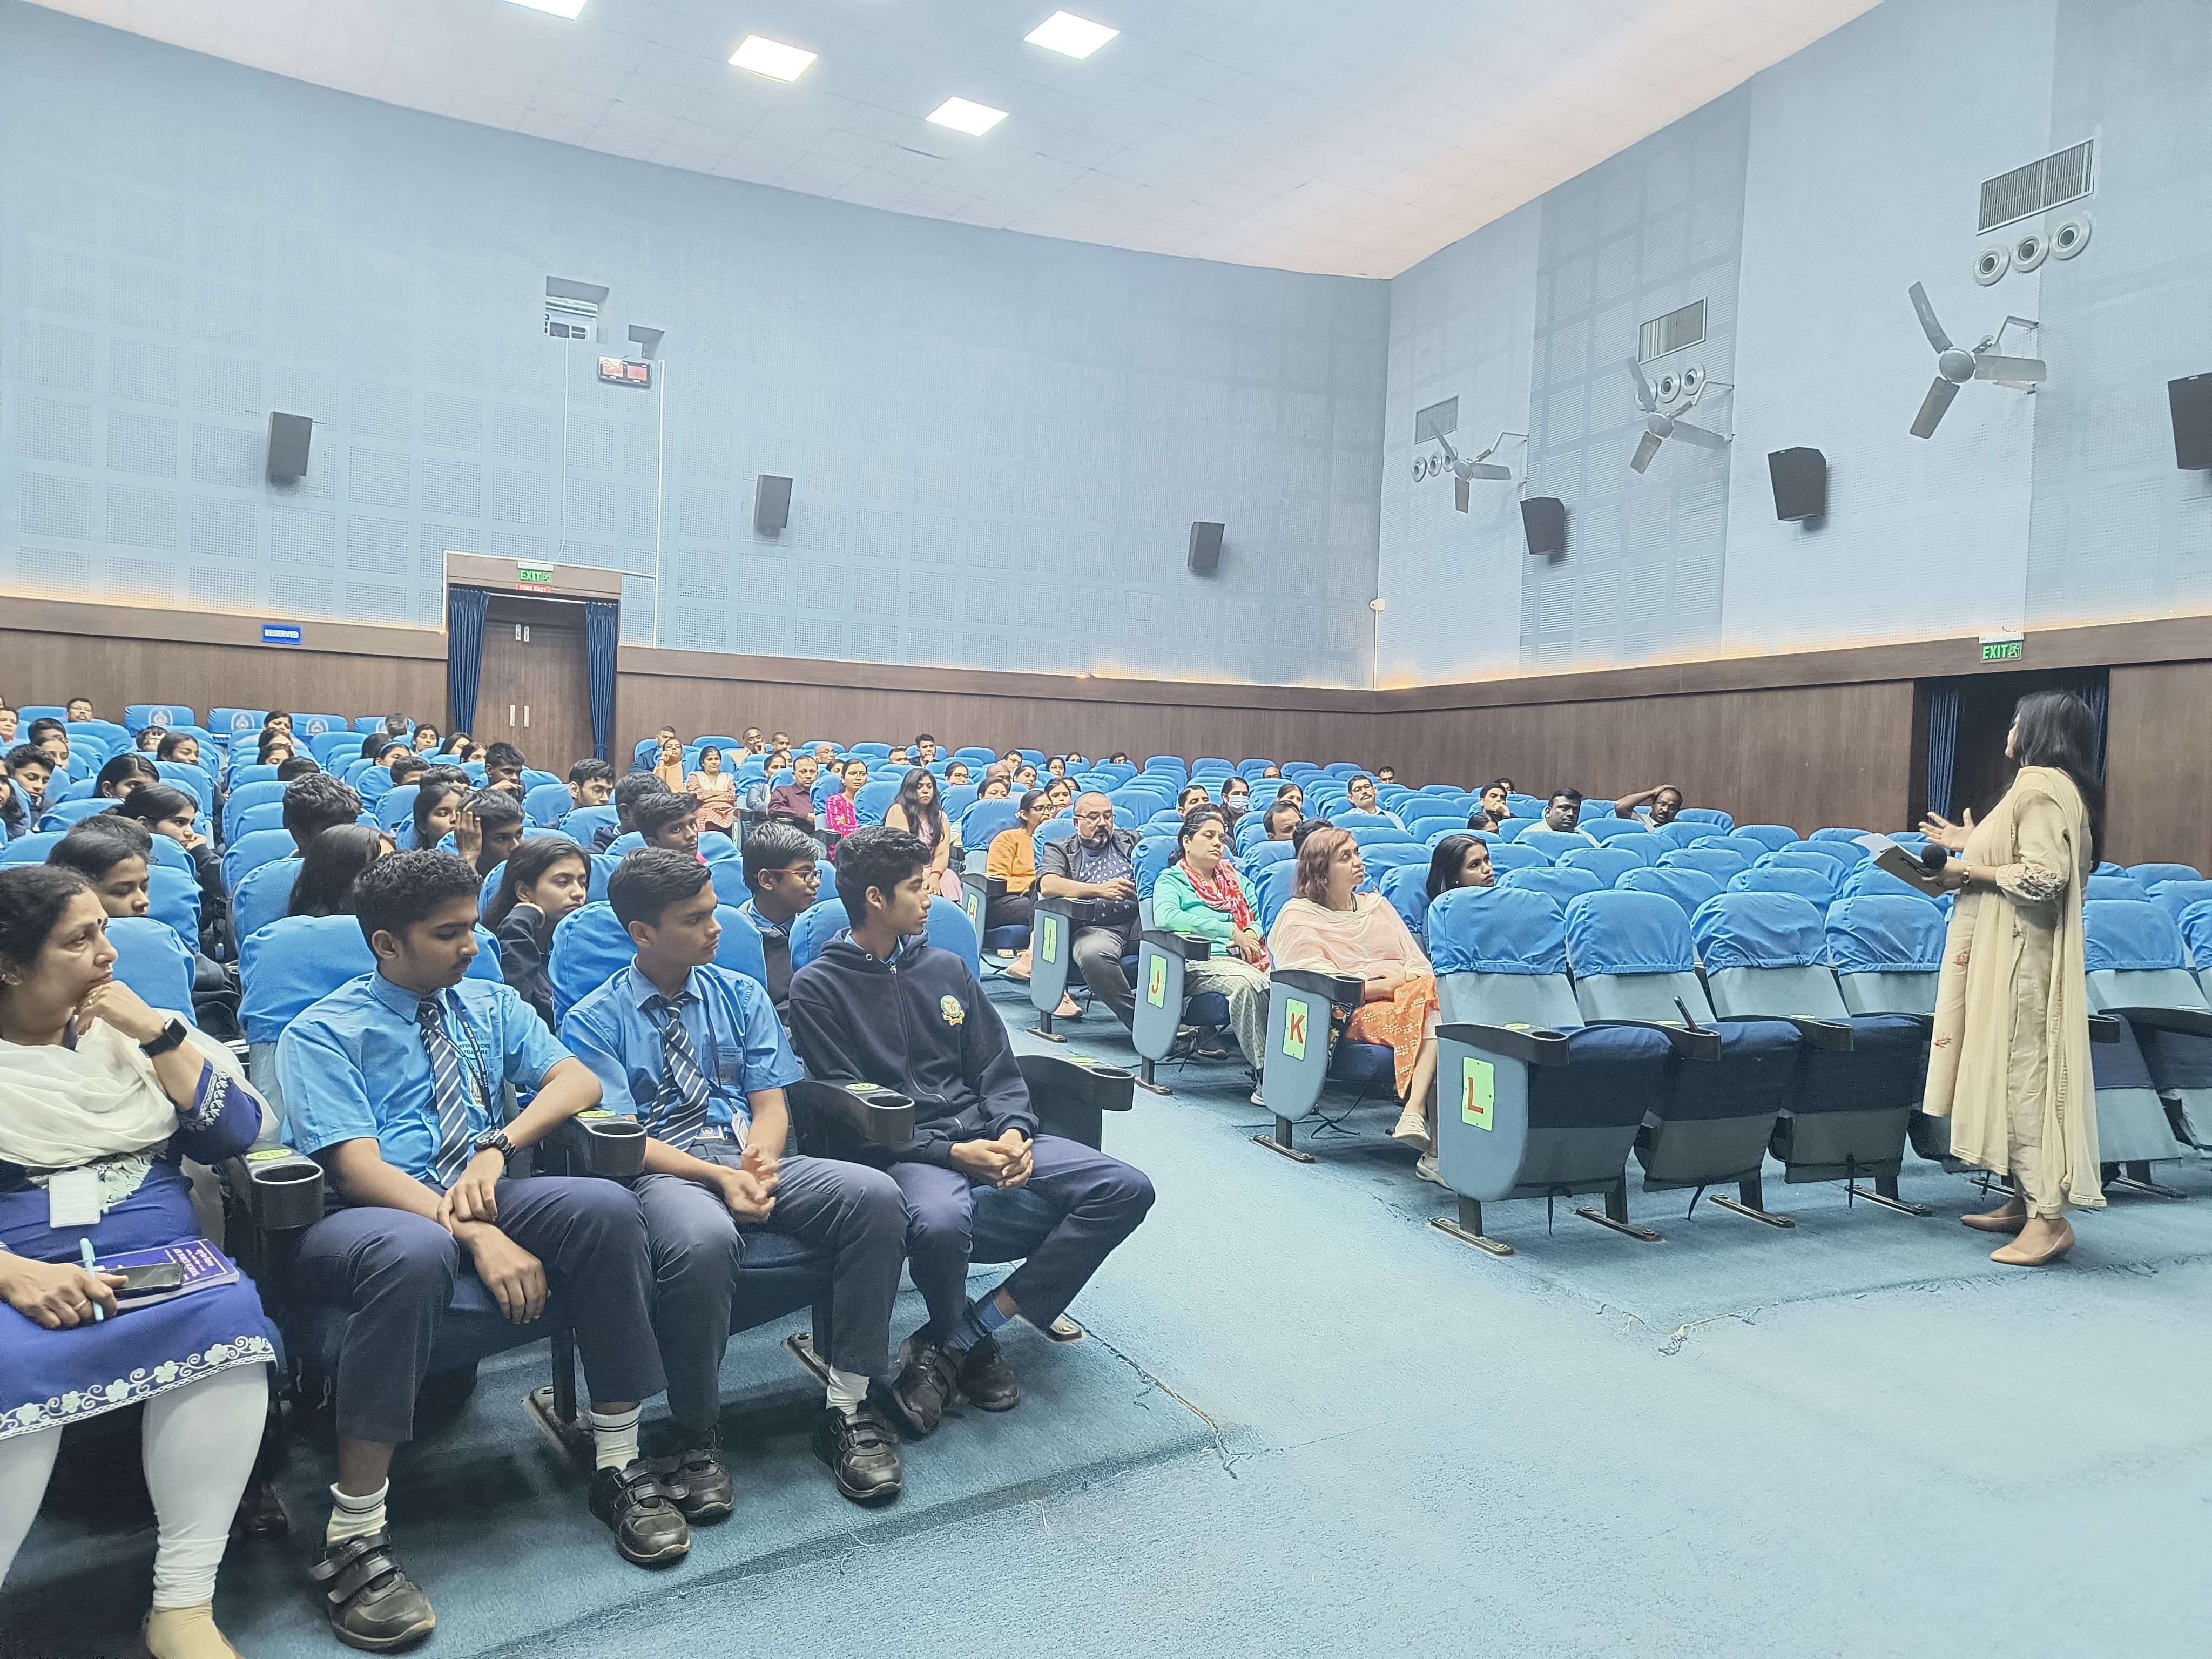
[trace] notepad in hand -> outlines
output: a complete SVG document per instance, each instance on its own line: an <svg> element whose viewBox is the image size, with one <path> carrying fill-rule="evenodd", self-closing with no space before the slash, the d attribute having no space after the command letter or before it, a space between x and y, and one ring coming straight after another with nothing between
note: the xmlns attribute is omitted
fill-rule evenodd
<svg viewBox="0 0 2212 1659"><path fill-rule="evenodd" d="M194 1293L239 1282L239 1269L205 1240L193 1239L169 1246L99 1257L94 1263L95 1271L125 1276L155 1279L158 1287L134 1292L128 1284L116 1294L118 1312L148 1307ZM159 1271L167 1267L180 1275L173 1282L166 1282L170 1276Z"/></svg>
<svg viewBox="0 0 2212 1659"><path fill-rule="evenodd" d="M1854 838L1869 849L1875 866L1931 897L1939 896L1946 890L1928 871L1917 855L1884 835L1871 834Z"/></svg>

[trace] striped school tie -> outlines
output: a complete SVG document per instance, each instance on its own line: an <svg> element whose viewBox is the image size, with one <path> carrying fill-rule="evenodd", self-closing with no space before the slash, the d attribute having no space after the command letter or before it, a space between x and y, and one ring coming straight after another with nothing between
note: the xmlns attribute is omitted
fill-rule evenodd
<svg viewBox="0 0 2212 1659"><path fill-rule="evenodd" d="M653 1103L653 1137L680 1150L688 1149L707 1126L709 1089L689 1034L681 1020L681 1001L664 996L655 996L647 1007L659 1021L664 1047L664 1074L661 1087Z"/></svg>
<svg viewBox="0 0 2212 1659"><path fill-rule="evenodd" d="M449 1189L465 1170L473 1155L475 1134L471 1097L459 1056L446 1024L441 998L424 998L418 1006L418 1021L431 1066L440 1138L428 1183L442 1192Z"/></svg>

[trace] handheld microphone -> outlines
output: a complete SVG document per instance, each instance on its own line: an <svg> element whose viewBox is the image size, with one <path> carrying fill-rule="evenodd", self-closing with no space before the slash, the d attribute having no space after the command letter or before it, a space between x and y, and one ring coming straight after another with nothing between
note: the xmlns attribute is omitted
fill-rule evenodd
<svg viewBox="0 0 2212 1659"><path fill-rule="evenodd" d="M1918 861L1924 873L1931 878L1940 875L1948 860L1948 850L1939 843L1931 842L1923 850Z"/></svg>

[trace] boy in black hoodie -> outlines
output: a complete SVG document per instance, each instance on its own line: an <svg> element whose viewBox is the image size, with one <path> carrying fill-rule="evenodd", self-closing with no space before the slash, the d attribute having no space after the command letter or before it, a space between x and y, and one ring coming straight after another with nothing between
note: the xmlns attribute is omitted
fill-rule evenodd
<svg viewBox="0 0 2212 1659"><path fill-rule="evenodd" d="M854 924L792 979L788 1012L793 1042L813 1079L830 1082L867 1081L896 1089L915 1101L915 1139L886 1158L909 1209L908 1270L930 1312L886 1401L906 1430L918 1437L933 1431L956 1391L982 1409L1003 1412L1019 1403L1019 1387L995 1340L995 1330L1018 1312L1040 1328L1050 1324L1150 1209L1154 1190L1143 1172L1079 1142L1037 1132L1037 1121L1001 1021L962 957L926 944L930 849L907 832L872 827L844 838L836 858L837 891ZM972 1257L1024 1263L994 1291L970 1303L964 1286Z"/></svg>

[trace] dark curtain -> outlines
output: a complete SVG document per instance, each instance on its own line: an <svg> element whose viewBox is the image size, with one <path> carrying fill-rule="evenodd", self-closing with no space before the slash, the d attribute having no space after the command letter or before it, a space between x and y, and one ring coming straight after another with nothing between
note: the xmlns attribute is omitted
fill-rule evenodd
<svg viewBox="0 0 2212 1659"><path fill-rule="evenodd" d="M1960 709L1960 690L1954 685L1936 688L1929 695L1927 754L1927 811L1948 817L1951 815Z"/></svg>
<svg viewBox="0 0 2212 1659"><path fill-rule="evenodd" d="M2105 766L2108 718L2108 674L2099 670L2078 681L2071 686L2085 701L2094 718L2097 732L2096 763L2100 777Z"/></svg>
<svg viewBox="0 0 2212 1659"><path fill-rule="evenodd" d="M594 757L604 761L608 757L616 694L617 647L619 638L619 606L616 601L588 599L586 603L586 632L589 702Z"/></svg>
<svg viewBox="0 0 2212 1659"><path fill-rule="evenodd" d="M456 587L449 589L447 629L449 636L447 676L449 731L473 731L478 696L489 592L482 590Z"/></svg>

